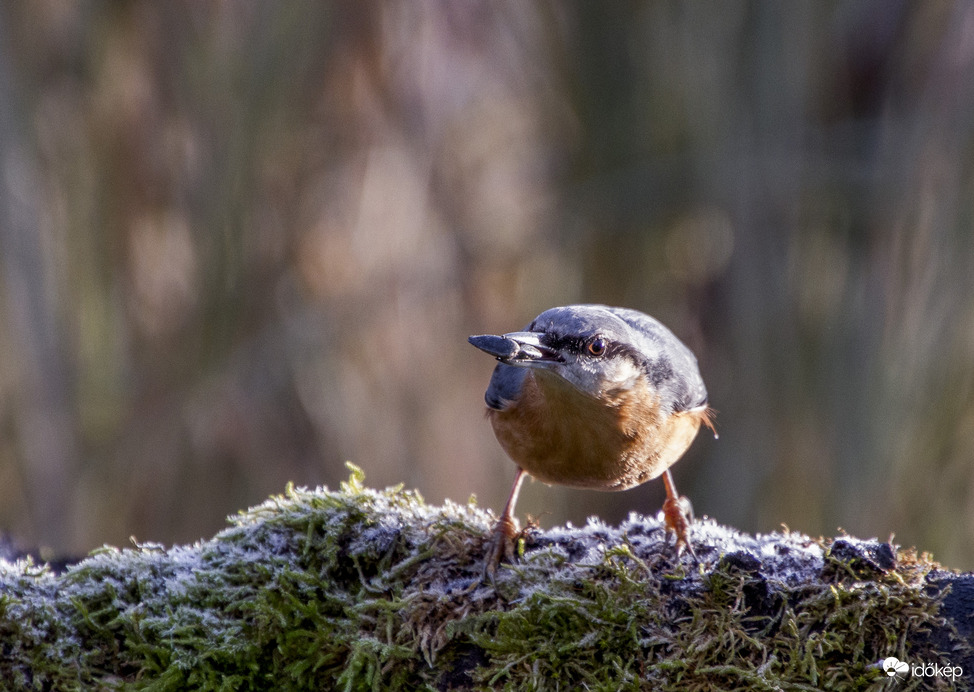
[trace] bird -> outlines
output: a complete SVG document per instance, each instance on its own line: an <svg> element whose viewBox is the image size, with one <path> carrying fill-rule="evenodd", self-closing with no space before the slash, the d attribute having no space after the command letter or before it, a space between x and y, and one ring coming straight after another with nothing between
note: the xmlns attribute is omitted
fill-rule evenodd
<svg viewBox="0 0 974 692"><path fill-rule="evenodd" d="M669 469L689 447L703 424L715 433L706 389L694 353L659 321L638 310L594 304L580 304L552 308L541 313L522 331L470 336L468 342L498 360L484 396L487 415L499 444L516 466L513 485L503 510L495 526L485 572L492 577L502 558L513 559L513 544L520 531L514 514L518 495L526 474L544 483L604 491L623 491L662 475L666 493L663 511L667 531L673 533L678 557L685 546L695 556L687 534L693 514L687 499L678 495Z"/></svg>

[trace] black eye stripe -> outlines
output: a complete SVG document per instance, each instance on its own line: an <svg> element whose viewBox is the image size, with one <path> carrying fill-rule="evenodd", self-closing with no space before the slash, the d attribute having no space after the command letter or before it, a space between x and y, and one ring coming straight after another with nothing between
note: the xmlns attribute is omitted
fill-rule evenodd
<svg viewBox="0 0 974 692"><path fill-rule="evenodd" d="M634 348L625 343L613 340L601 335L582 337L571 335L558 335L547 333L541 339L542 344L548 348L565 351L576 354L582 354L590 357L594 355L588 350L590 345L597 339L601 339L605 345L604 351L597 356L601 358L626 357L638 364L642 360Z"/></svg>
<svg viewBox="0 0 974 692"><path fill-rule="evenodd" d="M558 336L547 332L541 339L542 344L547 347L556 350L562 351L577 352L581 342L577 338L569 336Z"/></svg>
<svg viewBox="0 0 974 692"><path fill-rule="evenodd" d="M557 350L561 350L576 354L585 352L590 338L583 338L572 335L567 335L563 336L548 334L541 340L544 345Z"/></svg>
<svg viewBox="0 0 974 692"><path fill-rule="evenodd" d="M655 361L647 364L647 373L654 386L659 387L663 382L673 378L673 369L672 364L668 358L662 356Z"/></svg>

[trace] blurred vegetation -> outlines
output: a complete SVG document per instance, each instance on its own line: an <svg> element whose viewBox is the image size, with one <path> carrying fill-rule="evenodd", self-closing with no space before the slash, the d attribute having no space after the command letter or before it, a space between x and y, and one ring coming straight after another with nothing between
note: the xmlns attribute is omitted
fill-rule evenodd
<svg viewBox="0 0 974 692"><path fill-rule="evenodd" d="M513 473L482 416L482 395L493 364L465 343L467 334L516 330L547 306L597 301L641 309L663 320L697 352L718 416L719 441L701 438L673 471L699 512L746 530L847 531L919 546L950 566L974 569L974 92L974 5L962 2L487 3L57 2L0 5L0 526L24 543L77 552L128 539L183 542L214 533L227 515L294 483L336 485L347 458L362 466L376 485L403 482L434 502L476 494L488 506L501 506ZM654 483L621 495L527 486L519 508L549 524L597 513L608 521L659 507L663 491Z"/></svg>

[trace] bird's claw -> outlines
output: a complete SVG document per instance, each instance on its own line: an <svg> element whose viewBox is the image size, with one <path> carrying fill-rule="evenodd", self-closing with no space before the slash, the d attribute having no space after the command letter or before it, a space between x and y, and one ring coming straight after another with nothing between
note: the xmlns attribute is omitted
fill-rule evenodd
<svg viewBox="0 0 974 692"><path fill-rule="evenodd" d="M513 562L516 556L515 547L521 532L516 520L511 517L501 517L498 521L493 530L486 557L483 574L483 581L489 580L493 582L496 572L502 560Z"/></svg>
<svg viewBox="0 0 974 692"><path fill-rule="evenodd" d="M663 504L663 511L666 529L675 535L675 547L677 558L681 555L684 548L696 559L696 555L688 535L688 529L693 520L692 504L684 495L678 498L668 497Z"/></svg>

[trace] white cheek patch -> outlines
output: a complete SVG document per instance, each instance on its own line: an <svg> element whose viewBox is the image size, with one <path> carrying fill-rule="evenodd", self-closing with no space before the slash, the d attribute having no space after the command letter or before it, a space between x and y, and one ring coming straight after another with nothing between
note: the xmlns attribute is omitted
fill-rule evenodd
<svg viewBox="0 0 974 692"><path fill-rule="evenodd" d="M587 362L579 361L567 364L558 370L559 374L578 389L592 396L600 397L606 394L612 394L630 389L635 386L642 374L641 369L628 358L614 358L603 360L596 360Z"/></svg>
<svg viewBox="0 0 974 692"><path fill-rule="evenodd" d="M604 382L603 380L602 390L627 389L632 388L643 374L641 369L628 358L616 358L611 361L606 363L607 367L603 370Z"/></svg>

